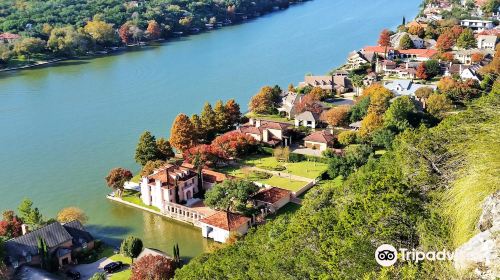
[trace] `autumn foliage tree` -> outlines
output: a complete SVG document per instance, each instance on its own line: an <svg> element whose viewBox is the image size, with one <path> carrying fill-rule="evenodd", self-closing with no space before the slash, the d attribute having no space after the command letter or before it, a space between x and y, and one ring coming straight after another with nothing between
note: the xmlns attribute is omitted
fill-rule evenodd
<svg viewBox="0 0 500 280"><path fill-rule="evenodd" d="M174 261L166 257L158 255L146 255L140 259L132 265L132 273L131 280L161 280L172 279L174 276L174 272L176 268Z"/></svg>
<svg viewBox="0 0 500 280"><path fill-rule="evenodd" d="M471 79L467 79L463 81L461 80L456 80L451 77L444 77L440 79L437 85L439 92L445 94L449 98L454 101L461 102L467 101L473 98L479 97L481 93L479 83L475 80Z"/></svg>
<svg viewBox="0 0 500 280"><path fill-rule="evenodd" d="M427 112L438 119L440 119L444 118L445 114L452 109L452 103L451 101L446 95L442 94L432 94L428 99L426 108Z"/></svg>
<svg viewBox="0 0 500 280"><path fill-rule="evenodd" d="M131 43L133 38L131 33L129 30L132 25L130 22L126 22L119 28L118 33L121 40L124 44L129 44Z"/></svg>
<svg viewBox="0 0 500 280"><path fill-rule="evenodd" d="M249 107L251 111L257 114L270 114L274 113L279 102L279 98L280 92L279 87L274 87L264 86L257 94L253 96L249 104Z"/></svg>
<svg viewBox="0 0 500 280"><path fill-rule="evenodd" d="M305 95L301 100L296 106L296 110L299 114L305 111L309 111L320 114L323 110L323 108L319 103L320 99L320 95L316 94L312 94L308 93L310 94Z"/></svg>
<svg viewBox="0 0 500 280"><path fill-rule="evenodd" d="M185 161L192 164L196 161L203 162L204 164L209 166L217 163L222 157L219 153L220 151L214 148L214 146L207 144L200 144L195 146L191 147L183 152L183 157Z"/></svg>
<svg viewBox="0 0 500 280"><path fill-rule="evenodd" d="M160 38L161 34L161 29L158 23L154 20L150 20L148 23L148 26L146 30L146 34L149 40L156 40Z"/></svg>
<svg viewBox="0 0 500 280"><path fill-rule="evenodd" d="M438 38L436 42L436 48L441 52L445 52L449 50L454 46L455 42L455 38L453 34L450 30L446 30L448 31L443 32Z"/></svg>
<svg viewBox="0 0 500 280"><path fill-rule="evenodd" d="M64 208L58 212L57 217L57 221L61 223L65 223L77 220L83 224L84 224L88 221L88 217L82 209L75 207L66 207L68 208Z"/></svg>
<svg viewBox="0 0 500 280"><path fill-rule="evenodd" d="M419 79L427 80L428 77L426 72L426 68L424 63L420 63L418 67L417 66L416 75Z"/></svg>
<svg viewBox="0 0 500 280"><path fill-rule="evenodd" d="M390 46L390 39L391 33L389 30L385 29L380 33L379 39L378 42L379 47L380 46L386 47Z"/></svg>
<svg viewBox="0 0 500 280"><path fill-rule="evenodd" d="M334 107L325 112L321 115L321 120L329 124L330 125L337 127L338 126L344 126L348 125L349 121L349 112L351 107L347 105L342 105L340 106Z"/></svg>
<svg viewBox="0 0 500 280"><path fill-rule="evenodd" d="M239 104L233 99L229 99L226 103L225 105L225 109L229 117L229 130L234 128L240 123L241 119L241 113Z"/></svg>
<svg viewBox="0 0 500 280"><path fill-rule="evenodd" d="M92 37L99 45L105 46L111 46L116 41L117 37L114 29L112 25L105 22L98 17L94 17L92 21L87 22L83 30Z"/></svg>
<svg viewBox="0 0 500 280"><path fill-rule="evenodd" d="M409 33L413 35L417 35L418 37L423 38L425 34L425 30L424 27L418 24L414 24L416 25L411 25L408 30Z"/></svg>
<svg viewBox="0 0 500 280"><path fill-rule="evenodd" d="M20 236L22 233L22 225L23 223L20 218L15 215L14 211L8 210L9 211L4 211L2 215L3 218L0 222L0 236L6 237L8 239L14 238Z"/></svg>
<svg viewBox="0 0 500 280"><path fill-rule="evenodd" d="M133 176L131 171L123 168L118 167L120 168L115 168L111 170L107 176L105 178L108 187L112 188L115 193L120 197L121 197L124 187L125 182L130 180Z"/></svg>
<svg viewBox="0 0 500 280"><path fill-rule="evenodd" d="M140 175L143 176L147 176L153 173L154 170L166 164L166 161L160 160L156 160L154 161L148 161L142 169Z"/></svg>
<svg viewBox="0 0 500 280"><path fill-rule="evenodd" d="M229 132L215 138L211 145L220 157L227 160L245 155L255 150L257 144L256 140L252 137L243 133L232 131L234 132Z"/></svg>
<svg viewBox="0 0 500 280"><path fill-rule="evenodd" d="M364 137L375 131L377 129L383 126L383 116L374 112L369 112L366 116L361 122L361 127L359 131L360 136Z"/></svg>
<svg viewBox="0 0 500 280"><path fill-rule="evenodd" d="M471 59L473 63L477 63L481 62L484 58L484 55L480 53L474 53L473 55L472 53Z"/></svg>
<svg viewBox="0 0 500 280"><path fill-rule="evenodd" d="M196 144L196 140L192 123L188 116L184 114L179 114L175 119L171 129L170 138L170 142L173 147L182 152L186 150Z"/></svg>

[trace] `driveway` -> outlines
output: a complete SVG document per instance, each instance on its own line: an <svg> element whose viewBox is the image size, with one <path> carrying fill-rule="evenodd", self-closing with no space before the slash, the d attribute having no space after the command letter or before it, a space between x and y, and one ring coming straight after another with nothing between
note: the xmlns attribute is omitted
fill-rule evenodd
<svg viewBox="0 0 500 280"><path fill-rule="evenodd" d="M71 269L77 271L81 274L81 278L82 280L86 280L92 277L95 273L100 272L104 272L103 267L108 264L112 262L114 262L109 258L103 258L91 264L83 264L72 266Z"/></svg>

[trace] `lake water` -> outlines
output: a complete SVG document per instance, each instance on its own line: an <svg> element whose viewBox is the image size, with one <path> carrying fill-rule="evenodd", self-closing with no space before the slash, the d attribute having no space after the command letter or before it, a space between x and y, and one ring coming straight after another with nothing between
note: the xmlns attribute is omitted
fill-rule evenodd
<svg viewBox="0 0 500 280"><path fill-rule="evenodd" d="M54 216L61 208L74 205L83 209L90 218L88 227L94 235L117 244L120 238L132 234L142 238L146 246L155 247L170 252L174 242L178 242L183 256L194 257L206 249L208 242L202 238L199 229L108 201L104 197L109 191L103 179L111 168L121 166L137 171L138 167L133 158L138 137L145 130L151 131L158 137L168 135L172 121L179 112L190 114L199 112L205 101L234 98L246 109L250 97L263 85L278 84L285 87L291 82L296 84L303 79L305 73L323 74L344 62L348 53L365 45L375 44L379 33L385 27L392 28L399 25L404 15L408 20L416 15L421 0L394 1L390 0L360 0L356 1L314 0L243 24L166 43L160 46L144 48L116 55L87 60L69 61L51 67L0 74L0 204L0 211L15 208L24 196L31 198L47 217Z"/></svg>

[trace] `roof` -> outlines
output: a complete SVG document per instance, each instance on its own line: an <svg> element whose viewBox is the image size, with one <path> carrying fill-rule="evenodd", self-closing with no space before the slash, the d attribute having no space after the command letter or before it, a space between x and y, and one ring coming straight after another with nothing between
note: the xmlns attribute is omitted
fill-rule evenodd
<svg viewBox="0 0 500 280"><path fill-rule="evenodd" d="M412 83L414 82L411 80L391 80L393 81L388 81L384 82L384 87L385 87L393 92L397 95L408 95L412 96L415 94L416 90L422 87L429 87L433 89L434 90L436 89L436 85L428 84L428 85Z"/></svg>
<svg viewBox="0 0 500 280"><path fill-rule="evenodd" d="M137 260L138 260L148 255L156 256L160 256L165 257L170 259L172 258L162 251L154 248L149 248L145 247L136 259Z"/></svg>
<svg viewBox="0 0 500 280"><path fill-rule="evenodd" d="M290 191L275 187L271 187L273 188L266 189L262 191L253 196L254 201L255 200L260 201L267 203L273 204L287 197L290 198L291 191L290 193Z"/></svg>
<svg viewBox="0 0 500 280"><path fill-rule="evenodd" d="M182 181L184 181L196 176L196 173L190 169L185 167L169 164L164 165L164 166L154 170L153 173L146 177L151 180L158 180L162 183L166 184L166 185L174 183L176 179Z"/></svg>
<svg viewBox="0 0 500 280"><path fill-rule="evenodd" d="M0 35L0 40L13 40L20 39L21 37L21 36L17 34L7 33L3 33L1 34Z"/></svg>
<svg viewBox="0 0 500 280"><path fill-rule="evenodd" d="M363 51L368 52L385 53L387 51L393 50L395 49L391 47L377 46L365 46L363 49Z"/></svg>
<svg viewBox="0 0 500 280"><path fill-rule="evenodd" d="M6 255L13 258L17 258L21 257L26 256L26 254L34 255L38 255L38 237L44 239L50 249L54 248L62 244L72 240L73 238L63 225L62 226L59 222L55 222L34 231L26 234L22 236L11 239L4 243Z"/></svg>
<svg viewBox="0 0 500 280"><path fill-rule="evenodd" d="M359 121L349 124L349 127L354 128L361 128L361 121Z"/></svg>
<svg viewBox="0 0 500 280"><path fill-rule="evenodd" d="M238 214L222 211L218 211L218 212L210 216L200 220L200 222L222 229L229 231L235 230L242 226L250 221L250 218Z"/></svg>
<svg viewBox="0 0 500 280"><path fill-rule="evenodd" d="M310 111L305 111L296 116L295 119L302 120L311 121L315 121L319 120L320 115L316 113L314 113Z"/></svg>
<svg viewBox="0 0 500 280"><path fill-rule="evenodd" d="M250 125L242 125L235 130L242 133L256 134L260 135L261 131L257 127Z"/></svg>
<svg viewBox="0 0 500 280"><path fill-rule="evenodd" d="M479 35L477 39L477 41L481 41L488 44L495 45L498 39L499 38L495 35Z"/></svg>
<svg viewBox="0 0 500 280"><path fill-rule="evenodd" d="M415 55L419 57L430 58L438 53L438 51L433 49L409 49L405 50L398 50L398 51L400 54Z"/></svg>
<svg viewBox="0 0 500 280"><path fill-rule="evenodd" d="M272 121L265 120L261 120L261 128L273 129L280 130L284 130L291 126L291 124L287 123Z"/></svg>
<svg viewBox="0 0 500 280"><path fill-rule="evenodd" d="M207 181L212 183L216 183L221 182L229 178L229 176L223 173L218 172L208 169L204 169L206 168L202 169L203 177L204 181ZM182 166L187 168L194 169L194 165L189 163L183 163Z"/></svg>
<svg viewBox="0 0 500 280"><path fill-rule="evenodd" d="M304 138L304 141L315 142L320 143L324 143L328 144L332 143L335 138L335 136L328 131L327 130L323 130L321 131L317 131L311 134Z"/></svg>
<svg viewBox="0 0 500 280"><path fill-rule="evenodd" d="M94 239L92 235L87 231L81 223L80 221L76 220L63 224L63 226L66 230L73 238L73 243L76 247L80 247L84 242L86 243L90 242Z"/></svg>

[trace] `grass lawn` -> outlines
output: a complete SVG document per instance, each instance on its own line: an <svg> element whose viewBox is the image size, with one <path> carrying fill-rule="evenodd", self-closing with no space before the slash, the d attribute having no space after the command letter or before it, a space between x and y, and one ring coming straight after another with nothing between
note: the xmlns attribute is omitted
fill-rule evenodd
<svg viewBox="0 0 500 280"><path fill-rule="evenodd" d="M293 192L297 191L307 184L306 182L301 181L289 180L291 179L276 176L272 176L271 178L263 180L258 180L258 183L259 182L280 188L289 190Z"/></svg>
<svg viewBox="0 0 500 280"><path fill-rule="evenodd" d="M159 210L157 207L146 205L143 203L140 197L140 192L131 190L125 190L122 196L122 200L139 205L140 206L145 207L156 211L160 211Z"/></svg>
<svg viewBox="0 0 500 280"><path fill-rule="evenodd" d="M249 113L245 115L249 118L257 118L265 120L270 120L279 122L290 123L294 123L294 120L289 120L288 118L279 116L280 115L269 115L259 114Z"/></svg>
<svg viewBox="0 0 500 280"><path fill-rule="evenodd" d="M299 210L301 206L297 204L291 202L287 204L280 209L278 211L275 215L271 215L267 217L266 218L267 221L270 221L275 219L278 217L283 215L284 214L292 214Z"/></svg>
<svg viewBox="0 0 500 280"><path fill-rule="evenodd" d="M139 173L135 175L130 181L134 183L140 183L141 176L140 173Z"/></svg>
<svg viewBox="0 0 500 280"><path fill-rule="evenodd" d="M126 280L130 279L131 275L131 270L129 266L131 263L131 259L120 254L116 254L110 257L114 262L115 261L120 261L124 264L128 266L127 269L119 272L115 273L112 274L109 279L112 280Z"/></svg>
<svg viewBox="0 0 500 280"><path fill-rule="evenodd" d="M266 169L268 167L285 166L286 168L285 172L295 175L307 178L314 179L320 176L323 172L327 170L328 165L324 163L309 161L305 161L289 163L279 162L274 157L270 156L252 156L243 161L242 164Z"/></svg>

